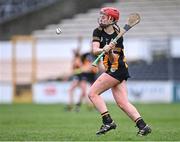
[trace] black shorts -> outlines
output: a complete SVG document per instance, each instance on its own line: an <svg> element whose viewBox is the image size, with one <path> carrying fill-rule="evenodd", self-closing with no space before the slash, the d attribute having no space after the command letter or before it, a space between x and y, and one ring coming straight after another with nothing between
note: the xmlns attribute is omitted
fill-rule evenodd
<svg viewBox="0 0 180 142"><path fill-rule="evenodd" d="M74 80L81 81L82 79L82 75L80 74L74 74L71 78L71 80L76 81Z"/></svg>
<svg viewBox="0 0 180 142"><path fill-rule="evenodd" d="M129 69L125 67L125 64L123 64L116 70L110 69L105 72L114 78L120 81L121 83L123 80L127 80L130 76L128 70Z"/></svg>
<svg viewBox="0 0 180 142"><path fill-rule="evenodd" d="M84 80L90 83L91 85L96 79L96 75L93 73L88 73L84 72L83 74L82 72L82 80Z"/></svg>

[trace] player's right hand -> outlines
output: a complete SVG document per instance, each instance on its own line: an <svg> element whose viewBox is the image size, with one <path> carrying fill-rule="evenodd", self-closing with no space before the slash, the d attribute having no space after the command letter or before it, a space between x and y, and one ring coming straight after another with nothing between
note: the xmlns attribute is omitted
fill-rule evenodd
<svg viewBox="0 0 180 142"><path fill-rule="evenodd" d="M107 53L113 48L109 45L105 45L103 48L103 50L106 54Z"/></svg>
<svg viewBox="0 0 180 142"><path fill-rule="evenodd" d="M103 49L104 52L105 50L105 53L109 53L109 51L113 49L114 47L115 49L115 45L112 41L109 45L105 45Z"/></svg>

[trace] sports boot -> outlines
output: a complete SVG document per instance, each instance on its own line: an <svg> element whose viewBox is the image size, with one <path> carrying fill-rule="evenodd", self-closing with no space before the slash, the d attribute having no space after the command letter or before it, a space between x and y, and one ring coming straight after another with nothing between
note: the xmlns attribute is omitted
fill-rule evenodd
<svg viewBox="0 0 180 142"><path fill-rule="evenodd" d="M145 136L152 132L151 128L147 125L143 128L138 130L140 131L137 132L137 135L141 136Z"/></svg>
<svg viewBox="0 0 180 142"><path fill-rule="evenodd" d="M96 132L96 135L99 135L104 134L109 131L113 129L116 129L117 125L116 127L116 124L113 122L110 123L104 124L100 127L99 131Z"/></svg>

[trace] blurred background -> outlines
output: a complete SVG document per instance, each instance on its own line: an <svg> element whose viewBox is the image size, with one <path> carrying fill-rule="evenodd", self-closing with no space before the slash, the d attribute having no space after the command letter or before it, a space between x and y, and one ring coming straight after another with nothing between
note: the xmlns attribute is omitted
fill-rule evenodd
<svg viewBox="0 0 180 142"><path fill-rule="evenodd" d="M178 0L92 0L88 1L78 0L0 0L0 104L9 103L67 103L68 99L67 91L71 82L67 79L64 81L71 73L71 65L73 57L72 51L80 45L82 49L81 52L85 53L91 50L92 31L98 26L97 19L99 15L100 7L111 6L119 8L121 16L118 24L122 27L125 23L128 15L133 12L138 12L141 16L141 22L134 28L129 31L124 37L125 53L129 67L131 77L128 81L128 87L129 99L134 102L149 103L165 103L180 102L180 27L180 1ZM113 101L107 90L103 97L108 101ZM61 28L62 32L59 36L56 33L57 26ZM82 40L79 40L80 36Z"/></svg>

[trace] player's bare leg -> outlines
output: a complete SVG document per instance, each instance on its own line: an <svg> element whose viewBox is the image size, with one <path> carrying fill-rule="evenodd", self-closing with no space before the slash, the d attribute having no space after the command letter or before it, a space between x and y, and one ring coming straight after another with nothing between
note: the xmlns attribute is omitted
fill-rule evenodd
<svg viewBox="0 0 180 142"><path fill-rule="evenodd" d="M85 98L86 99L87 107L88 110L91 111L94 109L94 105L93 104L89 98L87 94Z"/></svg>
<svg viewBox="0 0 180 142"><path fill-rule="evenodd" d="M104 134L110 130L116 128L116 125L112 119L109 113L105 103L103 99L101 98L100 94L107 90L113 86L119 83L119 81L118 81L109 75L105 73L103 73L94 83L91 87L90 90L89 97L91 101L99 112L101 113L103 125L101 126L100 130L96 133L97 135ZM110 82L112 83L109 83Z"/></svg>
<svg viewBox="0 0 180 142"><path fill-rule="evenodd" d="M82 91L82 92L79 99L78 104L77 102L75 111L78 112L80 111L80 107L81 107L83 101L85 100L85 101L87 105L88 110L92 110L94 107L92 103L88 97L87 92L88 87L89 89L89 85L87 81L85 80L83 80L82 82L81 80L80 87Z"/></svg>
<svg viewBox="0 0 180 142"><path fill-rule="evenodd" d="M73 81L69 90L69 100L66 110L71 111L73 107L73 96L75 88L79 85L79 81L77 80L75 81Z"/></svg>
<svg viewBox="0 0 180 142"><path fill-rule="evenodd" d="M127 93L126 81L122 81L121 84L119 84L113 87L112 90L114 98L118 106L133 120L136 124L136 125L139 129L138 135L142 135L140 136L147 135L149 133L151 133L151 128L146 124L137 110L128 100Z"/></svg>
<svg viewBox="0 0 180 142"><path fill-rule="evenodd" d="M84 99L85 99L87 92L86 93L87 86L87 82L84 80L83 79L80 83L81 93L78 103L76 105L75 111L78 112L79 112L81 106Z"/></svg>

